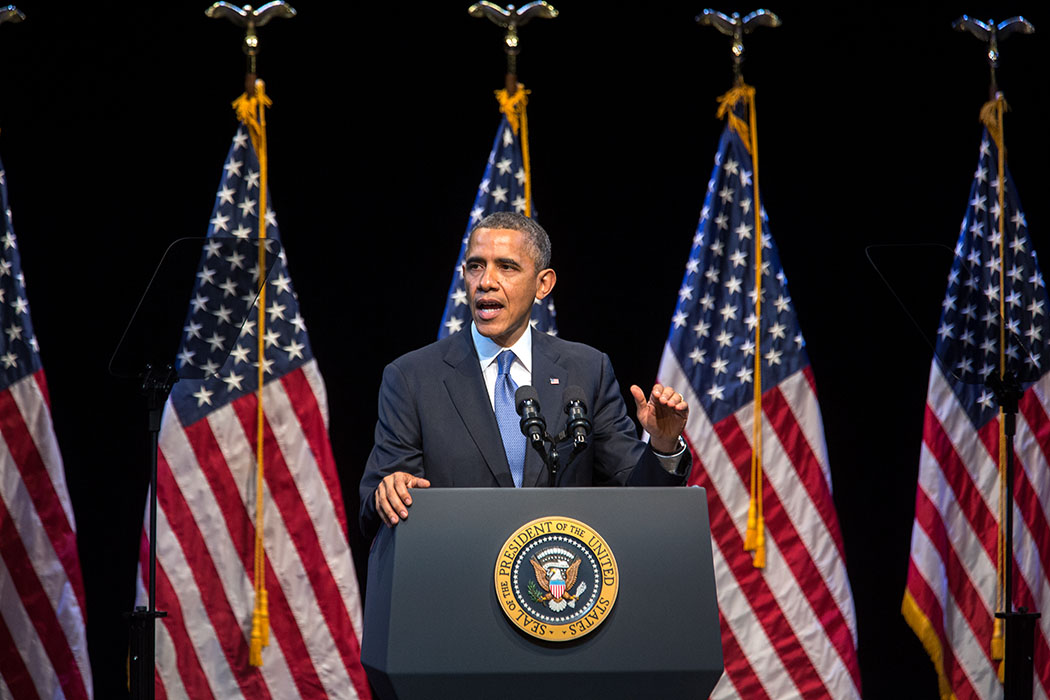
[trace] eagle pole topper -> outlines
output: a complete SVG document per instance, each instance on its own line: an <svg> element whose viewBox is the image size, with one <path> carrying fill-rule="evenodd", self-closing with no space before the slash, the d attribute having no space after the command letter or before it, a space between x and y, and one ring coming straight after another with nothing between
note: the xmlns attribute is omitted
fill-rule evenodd
<svg viewBox="0 0 1050 700"><path fill-rule="evenodd" d="M711 9L704 9L696 19L699 24L714 27L720 32L732 37L733 72L736 85L743 83L741 66L744 59L744 52L743 35L751 33L758 26L779 27L782 23L777 15L766 9L756 9L742 18L739 13L735 12L730 16Z"/></svg>
<svg viewBox="0 0 1050 700"><path fill-rule="evenodd" d="M1006 38L1014 33L1031 34L1035 31L1034 26L1022 16L1015 16L998 23L991 19L986 22L964 15L952 22L953 28L959 31L967 31L980 40L987 44L987 57L990 68L990 99L994 99L998 90L997 85L996 72L999 57L998 40Z"/></svg>
<svg viewBox="0 0 1050 700"><path fill-rule="evenodd" d="M504 42L504 50L507 57L507 69L505 86L508 96L513 96L517 89L516 57L520 51L517 28L524 25L534 17L549 19L556 18L559 13L553 6L543 0L528 3L518 9L512 4L502 7L486 0L470 5L468 12L472 17L487 18L495 24L505 29Z"/></svg>
<svg viewBox="0 0 1050 700"><path fill-rule="evenodd" d="M259 39L255 29L268 23L272 18L293 18L298 13L283 0L277 0L267 3L256 9L249 5L241 7L222 1L214 3L204 13L209 18L225 18L246 30L242 48L247 57L247 67L244 94L251 95L255 93L256 67L256 57L259 51Z"/></svg>

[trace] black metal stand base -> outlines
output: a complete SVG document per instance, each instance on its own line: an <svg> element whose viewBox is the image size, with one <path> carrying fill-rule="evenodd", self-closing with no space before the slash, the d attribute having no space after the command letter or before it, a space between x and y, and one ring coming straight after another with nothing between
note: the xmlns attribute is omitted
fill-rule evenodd
<svg viewBox="0 0 1050 700"><path fill-rule="evenodd" d="M130 620L129 649L129 685L130 697L137 700L154 697L155 681L155 633L156 619L167 616L165 611L150 611L144 606L137 606L134 611L125 615Z"/></svg>
<svg viewBox="0 0 1050 700"><path fill-rule="evenodd" d="M1033 696L1034 647L1034 637L1036 622L1042 615L1037 612L1029 612L1023 607L1014 612L996 612L995 617L1005 620L1005 657L1004 696L1005 700L1030 700Z"/></svg>

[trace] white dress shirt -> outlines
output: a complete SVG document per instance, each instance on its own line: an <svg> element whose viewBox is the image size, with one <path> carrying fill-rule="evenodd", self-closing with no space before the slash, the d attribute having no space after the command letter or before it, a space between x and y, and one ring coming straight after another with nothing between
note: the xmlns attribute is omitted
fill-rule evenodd
<svg viewBox="0 0 1050 700"><path fill-rule="evenodd" d="M508 349L514 352L515 358L510 370L511 378L518 388L532 384L532 336L531 329L522 334L522 337L509 348L504 348L480 333L472 321L471 326L471 333L474 345L478 356L490 403L494 406L495 385L498 378L498 366L497 357L503 350Z"/></svg>

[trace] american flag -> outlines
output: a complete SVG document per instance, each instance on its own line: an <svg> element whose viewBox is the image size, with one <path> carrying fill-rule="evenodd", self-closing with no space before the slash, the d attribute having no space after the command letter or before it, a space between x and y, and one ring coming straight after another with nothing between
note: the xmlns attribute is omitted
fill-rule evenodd
<svg viewBox="0 0 1050 700"><path fill-rule="evenodd" d="M455 267L438 335L439 339L469 327L471 318L462 271L467 244L467 234L476 223L489 214L502 211L513 211L524 214L526 210L525 185L525 175L520 138L505 115L501 121L470 215ZM539 331L557 335L553 297L549 296L542 302L536 302L532 308L531 325Z"/></svg>
<svg viewBox="0 0 1050 700"><path fill-rule="evenodd" d="M231 320L244 317L253 300L258 270L255 258L223 244L222 237L254 238L264 214L268 239L280 239L273 210L259 212L261 166L246 127L235 133L226 161L198 271L177 362L181 375L196 371L211 377L178 381L163 411L158 463L157 608L168 613L157 626L156 647L158 692L169 698L363 698L371 696L360 660L361 612L358 586L347 537L347 523L337 473L328 437L328 409L325 389L290 280L283 249L270 272L265 289L264 342L264 518L265 580L269 604L270 644L263 649L261 668L249 664L249 643L255 598L254 587L258 306L252 308L239 335ZM137 597L139 606L147 602L148 543L145 531L141 542Z"/></svg>
<svg viewBox="0 0 1050 700"><path fill-rule="evenodd" d="M995 612L1003 607L997 600L1000 509L999 448L1000 434L999 405L984 380L1000 370L1000 303L1005 305L1006 368L1014 370L1025 383L1016 423L1013 498L1014 606L1044 612L1035 629L1035 698L1050 696L1050 617L1045 613L1050 600L1050 468L1050 375L1047 371L1050 304L1012 178L1006 172L1003 209L999 205L998 149L986 128L945 294L927 397L907 583L902 611L935 662L942 698L1000 698L1003 691L997 676L999 662L991 655Z"/></svg>
<svg viewBox="0 0 1050 700"><path fill-rule="evenodd" d="M74 516L65 480L63 464L51 420L48 391L29 310L17 241L12 227L5 172L0 163L0 192L4 214L0 228L0 391L0 601L0 697L24 699L60 697L82 699L94 696L85 629L86 619L85 594L77 548Z"/></svg>
<svg viewBox="0 0 1050 700"><path fill-rule="evenodd" d="M752 157L737 131L727 125L722 135L658 373L659 382L679 388L692 406L685 434L695 461L690 482L707 490L726 671L713 692L713 698L857 698L860 694L856 620L839 526L832 499L832 487L814 379L777 251L762 211L761 318L756 318L754 167ZM751 458L756 351L760 359L761 389L762 498L765 522L765 566L757 569L745 544L751 484ZM761 333L756 350L756 323Z"/></svg>

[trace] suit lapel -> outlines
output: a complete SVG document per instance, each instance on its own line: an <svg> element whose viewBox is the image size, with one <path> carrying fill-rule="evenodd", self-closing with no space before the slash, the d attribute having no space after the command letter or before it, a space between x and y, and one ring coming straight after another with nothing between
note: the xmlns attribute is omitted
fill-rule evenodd
<svg viewBox="0 0 1050 700"><path fill-rule="evenodd" d="M540 406L547 423L548 432L554 437L565 428L566 418L563 411L563 394L568 375L567 369L557 363L560 356L546 334L530 330L533 334L532 365L532 381L539 397ZM548 472L539 453L530 447L527 452L523 480L524 486L546 486L548 482Z"/></svg>
<svg viewBox="0 0 1050 700"><path fill-rule="evenodd" d="M510 473L500 432L487 393L478 358L469 331L462 331L456 336L444 358L446 363L454 368L454 372L446 376L444 382L454 407L465 425L493 476L501 487L513 487L513 480Z"/></svg>

